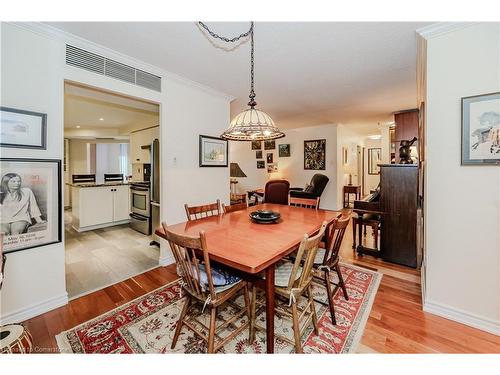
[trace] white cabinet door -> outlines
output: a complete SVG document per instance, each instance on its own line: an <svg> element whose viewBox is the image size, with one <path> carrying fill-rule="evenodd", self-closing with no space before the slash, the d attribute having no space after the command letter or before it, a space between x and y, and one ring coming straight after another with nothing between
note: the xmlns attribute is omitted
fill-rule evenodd
<svg viewBox="0 0 500 375"><path fill-rule="evenodd" d="M113 221L115 222L129 219L130 207L130 194L129 185L123 186L116 186L112 188L114 189L113 196Z"/></svg>
<svg viewBox="0 0 500 375"><path fill-rule="evenodd" d="M140 156L141 158L140 149L140 132L130 133L130 162L133 163L140 163Z"/></svg>
<svg viewBox="0 0 500 375"><path fill-rule="evenodd" d="M111 191L111 187L90 187L88 188L80 188L80 222L79 226L82 227L91 226L113 222L113 192Z"/></svg>

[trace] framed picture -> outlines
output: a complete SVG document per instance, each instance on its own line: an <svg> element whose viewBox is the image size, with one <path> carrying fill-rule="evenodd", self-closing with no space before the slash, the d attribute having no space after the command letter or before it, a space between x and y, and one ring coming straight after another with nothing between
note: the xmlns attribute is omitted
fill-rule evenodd
<svg viewBox="0 0 500 375"><path fill-rule="evenodd" d="M263 154L261 150L257 150L259 151L256 151L256 159L261 159L263 158Z"/></svg>
<svg viewBox="0 0 500 375"><path fill-rule="evenodd" d="M369 148L368 151L368 174L372 175L376 175L380 174L380 167L377 165L381 163L381 148Z"/></svg>
<svg viewBox="0 0 500 375"><path fill-rule="evenodd" d="M495 93L466 97L462 98L462 156L461 165L500 165L500 92Z"/></svg>
<svg viewBox="0 0 500 375"><path fill-rule="evenodd" d="M251 141L251 149L254 150L261 150L262 148L262 141Z"/></svg>
<svg viewBox="0 0 500 375"><path fill-rule="evenodd" d="M267 153L266 158L267 163L273 163L273 153Z"/></svg>
<svg viewBox="0 0 500 375"><path fill-rule="evenodd" d="M274 150L276 148L275 141L276 140L265 140L264 143L264 149L267 150Z"/></svg>
<svg viewBox="0 0 500 375"><path fill-rule="evenodd" d="M278 164L276 163L272 164L268 164L267 167L267 172L269 173L273 173L278 172Z"/></svg>
<svg viewBox="0 0 500 375"><path fill-rule="evenodd" d="M5 107L0 107L0 147L24 148L31 149L46 149L47 133L47 116L46 114L22 110Z"/></svg>
<svg viewBox="0 0 500 375"><path fill-rule="evenodd" d="M221 138L208 136L204 135L199 135L199 167L228 167L228 145L227 141Z"/></svg>
<svg viewBox="0 0 500 375"><path fill-rule="evenodd" d="M348 148L346 147L342 147L342 159L343 165L347 165L348 163Z"/></svg>
<svg viewBox="0 0 500 375"><path fill-rule="evenodd" d="M1 232L3 232L3 253L13 252L60 242L62 238L61 225L61 161L49 159L26 159L0 158L1 171L0 194L0 201L2 212L0 220Z"/></svg>
<svg viewBox="0 0 500 375"><path fill-rule="evenodd" d="M257 169L263 169L265 168L265 164L264 160L258 160L257 163Z"/></svg>
<svg viewBox="0 0 500 375"><path fill-rule="evenodd" d="M278 146L279 152L279 157L290 157L290 144L281 144Z"/></svg>
<svg viewBox="0 0 500 375"><path fill-rule="evenodd" d="M304 141L304 169L309 170L325 170L326 162L326 139L319 140L308 140Z"/></svg>

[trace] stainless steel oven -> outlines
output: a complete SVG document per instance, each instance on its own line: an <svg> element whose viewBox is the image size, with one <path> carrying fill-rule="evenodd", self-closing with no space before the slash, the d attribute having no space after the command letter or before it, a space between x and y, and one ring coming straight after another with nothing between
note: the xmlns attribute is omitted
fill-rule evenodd
<svg viewBox="0 0 500 375"><path fill-rule="evenodd" d="M151 227L150 218L134 213L130 213L130 227L135 230L146 235L150 235L151 233Z"/></svg>
<svg viewBox="0 0 500 375"><path fill-rule="evenodd" d="M150 189L148 185L144 184L134 183L130 185L130 197L131 213L139 215L145 217L150 218Z"/></svg>

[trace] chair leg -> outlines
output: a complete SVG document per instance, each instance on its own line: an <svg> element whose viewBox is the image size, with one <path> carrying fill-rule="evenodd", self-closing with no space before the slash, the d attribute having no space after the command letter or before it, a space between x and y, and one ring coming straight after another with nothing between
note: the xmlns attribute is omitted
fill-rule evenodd
<svg viewBox="0 0 500 375"><path fill-rule="evenodd" d="M339 280L339 284L342 289L344 296L345 300L349 300L348 294L346 289L342 274L340 270L338 263L335 268Z"/></svg>
<svg viewBox="0 0 500 375"><path fill-rule="evenodd" d="M217 308L212 306L211 311L210 324L209 328L208 343L208 353L214 353L215 332L216 326L216 320Z"/></svg>
<svg viewBox="0 0 500 375"><path fill-rule="evenodd" d="M256 288L254 284L252 287L251 307L250 322L249 343L253 343L255 340L255 333L256 313Z"/></svg>
<svg viewBox="0 0 500 375"><path fill-rule="evenodd" d="M295 349L296 353L300 353L304 352L302 350L300 334L300 328L298 320L298 313L297 309L296 302L292 302L292 311L293 327L295 343Z"/></svg>
<svg viewBox="0 0 500 375"><path fill-rule="evenodd" d="M182 329L184 319L189 307L191 303L191 299L188 295L188 297L186 297L186 302L185 302L179 318L176 324L176 328L173 340L171 345L171 349L174 349Z"/></svg>
<svg viewBox="0 0 500 375"><path fill-rule="evenodd" d="M325 270L324 273L324 281L326 288L328 297L328 301L330 310L331 318L333 325L336 325L336 321L335 316L333 294L330 282L330 275L329 271Z"/></svg>
<svg viewBox="0 0 500 375"><path fill-rule="evenodd" d="M312 294L312 289L310 284L307 289L308 300L309 300L312 317L312 320L315 334L318 335L319 333L318 327L318 323L316 311L314 302Z"/></svg>

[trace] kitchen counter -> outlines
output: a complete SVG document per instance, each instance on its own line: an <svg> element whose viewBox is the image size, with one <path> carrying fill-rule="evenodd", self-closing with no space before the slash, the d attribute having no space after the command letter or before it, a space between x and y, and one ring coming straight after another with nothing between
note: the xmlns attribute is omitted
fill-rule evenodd
<svg viewBox="0 0 500 375"><path fill-rule="evenodd" d="M84 188L93 187L114 186L129 185L129 183L127 182L107 182L103 183L66 183L66 185L74 187Z"/></svg>

